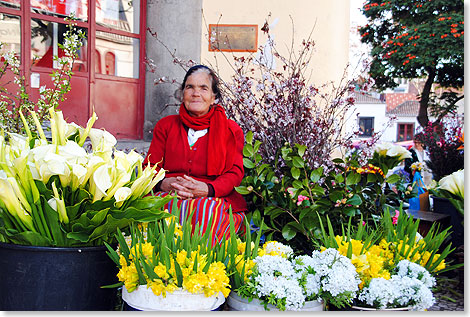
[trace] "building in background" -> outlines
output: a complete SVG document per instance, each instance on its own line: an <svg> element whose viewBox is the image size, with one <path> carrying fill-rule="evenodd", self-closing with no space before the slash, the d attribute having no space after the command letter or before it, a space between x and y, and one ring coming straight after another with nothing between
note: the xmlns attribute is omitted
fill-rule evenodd
<svg viewBox="0 0 470 317"><path fill-rule="evenodd" d="M59 46L65 27L63 18L73 12L78 18L77 25L88 35L74 66L75 73L71 83L71 90L60 107L67 119L84 126L92 112L96 112L99 118L94 127L103 127L121 140L150 140L154 124L162 117L176 112L179 101L175 93L178 85L154 85L155 80L161 77L182 80L185 70L173 63L173 54L182 60L190 60L209 65L217 63L220 76L225 80L230 80L231 66L223 62L225 54L240 56L247 54L257 54L257 48L266 44L267 38L261 29L267 20L271 33L281 54L294 42L294 49L310 35L315 42L315 50L310 63L311 81L318 85L331 81L338 82L342 77L348 61L349 23L349 2L339 0L327 1L298 0L294 1L274 0L246 1L181 0L0 0L0 29L1 41L6 43L4 50L13 49L20 58L23 73L30 80L29 95L38 98L40 86L52 84L49 75L55 66L52 56L62 56ZM212 47L211 36L218 35L232 38L229 47Z"/></svg>

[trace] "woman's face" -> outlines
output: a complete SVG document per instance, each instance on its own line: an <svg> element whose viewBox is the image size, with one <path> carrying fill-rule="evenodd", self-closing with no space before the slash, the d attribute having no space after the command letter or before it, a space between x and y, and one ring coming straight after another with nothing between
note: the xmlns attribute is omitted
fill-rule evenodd
<svg viewBox="0 0 470 317"><path fill-rule="evenodd" d="M211 80L210 75L205 72L200 72L196 71L187 78L183 92L183 102L186 108L190 115L197 117L205 115L209 110L210 106L215 102L215 95L212 90L212 84Z"/></svg>

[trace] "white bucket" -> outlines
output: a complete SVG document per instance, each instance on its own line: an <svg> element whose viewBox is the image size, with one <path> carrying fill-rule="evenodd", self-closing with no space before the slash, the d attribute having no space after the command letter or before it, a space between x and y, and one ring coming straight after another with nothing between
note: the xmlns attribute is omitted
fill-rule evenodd
<svg viewBox="0 0 470 317"><path fill-rule="evenodd" d="M259 300L254 298L251 302L248 302L248 299L243 298L239 296L234 292L232 291L227 299L227 303L229 310L234 311L265 311L264 304ZM309 301L305 302L304 306L299 311L324 311L324 303L322 300L321 302L314 300L316 301ZM268 304L267 307L270 311L279 311L279 309L272 304Z"/></svg>
<svg viewBox="0 0 470 317"><path fill-rule="evenodd" d="M122 299L132 308L143 311L209 311L218 309L225 301L225 298L221 292L208 298L203 294L195 294L179 289L174 291L173 293L167 292L165 299L162 295L156 296L150 288L147 288L147 285L140 285L132 292L128 292L124 285L122 289Z"/></svg>

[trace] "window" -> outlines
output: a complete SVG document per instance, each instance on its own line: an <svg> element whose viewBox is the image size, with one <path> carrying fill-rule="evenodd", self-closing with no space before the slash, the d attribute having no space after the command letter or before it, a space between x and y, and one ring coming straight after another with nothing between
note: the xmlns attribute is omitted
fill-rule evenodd
<svg viewBox="0 0 470 317"><path fill-rule="evenodd" d="M101 73L101 55L99 51L95 49L95 73Z"/></svg>
<svg viewBox="0 0 470 317"><path fill-rule="evenodd" d="M0 53L5 53L9 51L14 51L16 55L19 59L21 51L21 32L20 19L18 16L14 16L5 14L0 14L0 40L3 44L2 48L0 49Z"/></svg>
<svg viewBox="0 0 470 317"><path fill-rule="evenodd" d="M414 124L412 123L399 123L398 125L398 129L397 142L404 141L412 140L414 136Z"/></svg>
<svg viewBox="0 0 470 317"><path fill-rule="evenodd" d="M374 117L359 117L359 136L362 137L371 137L374 131Z"/></svg>
<svg viewBox="0 0 470 317"><path fill-rule="evenodd" d="M64 51L58 46L59 43L63 45L64 39L63 35L68 29L66 24L52 22L39 19L31 19L31 53L32 65L35 66L54 68L58 68L59 67L58 63L54 60L53 56L64 57L65 55ZM86 41L85 39L82 48L77 52L78 56L74 63L72 70L85 72L87 64L86 52L87 50ZM88 29L76 27L80 29L86 34L87 30Z"/></svg>
<svg viewBox="0 0 470 317"><path fill-rule="evenodd" d="M109 75L115 75L115 56L113 53L109 52L107 52L105 56L105 66L106 74Z"/></svg>

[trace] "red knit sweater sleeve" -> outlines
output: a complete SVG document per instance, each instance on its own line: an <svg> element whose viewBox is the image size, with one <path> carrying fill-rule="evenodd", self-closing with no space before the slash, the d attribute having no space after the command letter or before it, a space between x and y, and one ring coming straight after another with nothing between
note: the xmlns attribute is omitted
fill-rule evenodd
<svg viewBox="0 0 470 317"><path fill-rule="evenodd" d="M156 163L160 167L156 170L158 170L164 166L165 151L166 147L165 144L168 137L169 130L165 128L166 126L165 121L169 120L164 118L157 122L154 128L153 132L153 136L146 156L143 162L143 165L146 166L148 162L153 167Z"/></svg>
<svg viewBox="0 0 470 317"><path fill-rule="evenodd" d="M236 146L236 156L234 160L234 164L232 168L223 174L219 176L214 180L207 182L214 187L215 197L223 197L229 195L233 190L234 192L234 187L239 186L244 176L243 159L243 155L244 137L243 132L239 126L233 121L229 119L229 126L235 136L235 140L236 144L230 144L229 146Z"/></svg>

